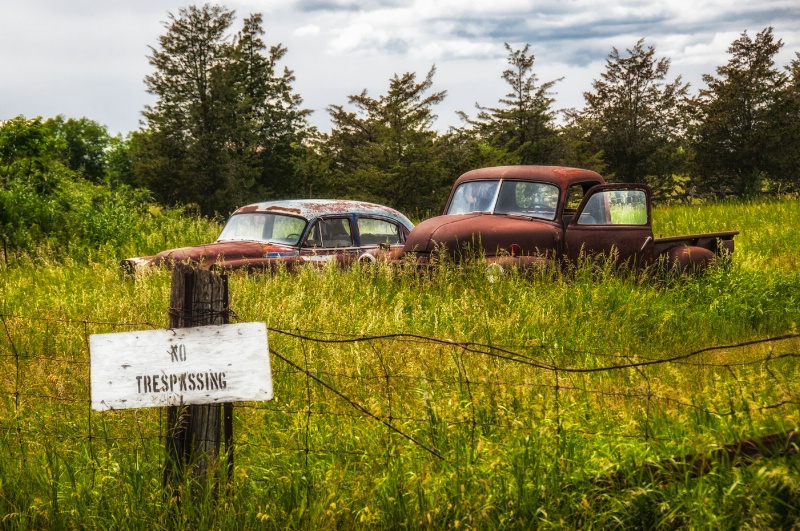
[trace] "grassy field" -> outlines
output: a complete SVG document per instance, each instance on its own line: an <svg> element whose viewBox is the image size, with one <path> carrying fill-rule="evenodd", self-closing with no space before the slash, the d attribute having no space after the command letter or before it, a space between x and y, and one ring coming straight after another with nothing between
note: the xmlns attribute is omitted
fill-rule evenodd
<svg viewBox="0 0 800 531"><path fill-rule="evenodd" d="M528 276L512 272L489 284L480 266L445 267L423 277L408 269L306 270L297 275L231 275L229 300L238 320L268 323L276 400L235 405L235 471L230 488L196 490L188 479L180 507L162 488L165 414L160 408L99 413L89 410L89 334L167 327L170 273L158 272L123 281L117 271L117 258L212 240L220 227L196 222L152 227L124 249L102 249L85 262L14 256L0 272L3 305L0 332L0 528L9 529L470 528L482 529L579 528L791 528L800 522L800 471L797 458L786 455L744 463L714 452L727 444L793 429L800 424L796 327L800 316L800 202L789 200L759 203L660 207L654 213L656 236L739 229L734 258L699 278L617 272L608 264L588 263L566 271L544 270ZM683 463L686 455L709 458L702 474Z"/></svg>

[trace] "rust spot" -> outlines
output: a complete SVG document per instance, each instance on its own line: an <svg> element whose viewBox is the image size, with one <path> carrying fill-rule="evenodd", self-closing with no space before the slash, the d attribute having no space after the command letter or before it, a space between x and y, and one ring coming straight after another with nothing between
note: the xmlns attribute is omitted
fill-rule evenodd
<svg viewBox="0 0 800 531"><path fill-rule="evenodd" d="M275 211L295 213L298 214L302 211L298 208L290 208L279 206L271 206L267 208L266 207L265 211ZM258 208L254 208L255 211Z"/></svg>

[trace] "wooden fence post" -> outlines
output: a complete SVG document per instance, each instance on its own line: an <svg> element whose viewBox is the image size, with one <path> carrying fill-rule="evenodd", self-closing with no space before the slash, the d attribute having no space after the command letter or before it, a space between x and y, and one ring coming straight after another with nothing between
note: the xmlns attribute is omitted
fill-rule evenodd
<svg viewBox="0 0 800 531"><path fill-rule="evenodd" d="M208 472L215 472L220 451L221 413L219 404L207 405L169 406L167 410L166 455L164 470L164 486L172 485L176 493L178 484L188 471L204 486ZM226 324L228 320L228 277L215 272L197 269L185 264L176 264L172 272L170 300L170 328ZM228 433L226 421L226 450L231 454L232 433Z"/></svg>

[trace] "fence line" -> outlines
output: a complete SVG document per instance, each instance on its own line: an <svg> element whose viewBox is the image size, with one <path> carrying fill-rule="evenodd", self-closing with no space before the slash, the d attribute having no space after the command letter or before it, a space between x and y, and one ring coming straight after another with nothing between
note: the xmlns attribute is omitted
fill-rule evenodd
<svg viewBox="0 0 800 531"><path fill-rule="evenodd" d="M502 440L522 434L550 437L616 438L681 448L689 438L706 436L713 428L732 437L746 437L736 419L745 416L752 427L767 433L793 427L800 402L792 382L797 380L800 334L795 333L706 347L662 359L574 350L559 350L560 357L611 361L597 366L558 363L549 345L509 346L450 340L405 333L350 336L319 331L269 329L276 401L264 403L242 403L235 406L237 421L235 447L244 453L265 450L300 454L305 468L312 467L311 456L359 456L392 459L398 447L415 459L454 460L453 444L477 449L479 440ZM99 413L90 410L88 335L111 330L158 327L148 322L112 322L0 314L0 365L5 376L0 383L0 446L15 453L46 438L64 444L86 443L92 455L138 447L161 459L158 447L163 440L165 420L160 411L130 410ZM703 418L697 431L681 427L684 418ZM623 411L636 418L621 426ZM75 327L79 329L81 347L75 346ZM248 463L237 457L238 467Z"/></svg>

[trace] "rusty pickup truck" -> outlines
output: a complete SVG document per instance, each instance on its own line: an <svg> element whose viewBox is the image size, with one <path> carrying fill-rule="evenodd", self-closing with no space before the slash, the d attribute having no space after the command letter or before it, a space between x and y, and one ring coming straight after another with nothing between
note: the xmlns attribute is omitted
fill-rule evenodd
<svg viewBox="0 0 800 531"><path fill-rule="evenodd" d="M657 262L684 270L701 270L721 256L733 252L735 231L719 232L662 238L655 238L652 230L651 189L644 184L607 184L601 175L591 170L550 166L505 166L471 170L457 179L452 189L443 214L426 220L414 227L406 239L401 256L407 259L410 254L419 265L434 262L444 252L457 262L478 251L489 264L525 267L544 262L576 262L583 257L604 255L630 267L644 267Z"/></svg>

